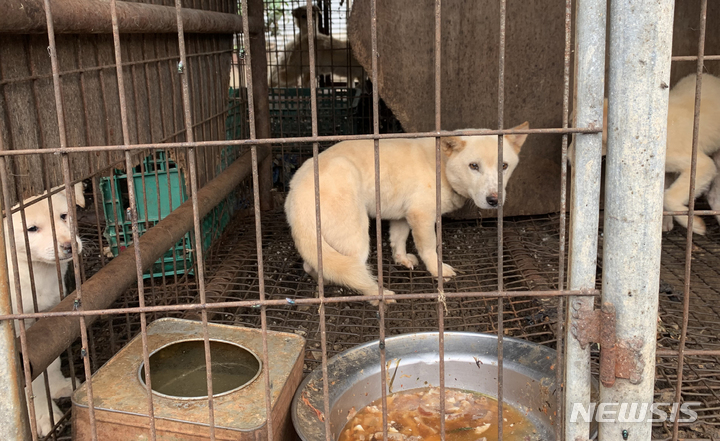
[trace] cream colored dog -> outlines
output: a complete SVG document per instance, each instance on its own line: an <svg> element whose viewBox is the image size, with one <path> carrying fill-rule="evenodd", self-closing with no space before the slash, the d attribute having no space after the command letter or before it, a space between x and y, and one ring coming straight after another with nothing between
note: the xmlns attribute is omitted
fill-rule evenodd
<svg viewBox="0 0 720 441"><path fill-rule="evenodd" d="M68 204L64 190L51 196L56 236L54 242L51 225L51 217L48 199L30 198L24 201L24 210L27 229L24 231L20 211L12 214L15 245L14 250L9 245L7 220L4 219L7 261L10 272L10 294L13 305L13 312L17 313L19 309L15 297L15 281L12 263L12 255L17 254L18 268L22 298L22 312L31 314L34 310L31 282L34 282L38 311L46 311L58 304L65 294L65 289L58 279L56 263L56 251L60 264L61 273L63 281L72 258L71 237L67 221ZM48 401L42 374L34 380L32 385L38 430L39 436L46 436L52 429L48 403L52 408L55 423L64 415L53 401ZM52 399L69 396L73 392L71 379L63 376L61 372L61 360L57 357L46 370ZM76 203L84 208L85 202L82 190L82 182L75 185ZM31 280L28 258L28 249L31 257L33 276ZM76 236L78 253L82 251L82 241ZM27 328L34 320L28 319L24 321ZM19 321L15 321L16 334L19 333ZM24 240L27 233L29 248Z"/></svg>
<svg viewBox="0 0 720 441"><path fill-rule="evenodd" d="M279 59L277 65L271 65L268 72L270 87L310 87L309 49L306 6L302 6L293 10L294 21L299 30L299 34L285 49L285 55ZM352 54L348 42L317 32L317 25L319 17L319 7L313 6L315 29L315 59L317 75L330 75L347 79L349 88L353 86L355 81L362 81L363 70L359 63Z"/></svg>
<svg viewBox="0 0 720 441"><path fill-rule="evenodd" d="M666 188L664 196L664 210L669 211L684 211L688 209L690 181L695 92L695 73L680 80L670 92L669 97L665 173L677 174L677 178L671 183L666 179ZM720 187L720 183L716 180L718 170L712 157L720 148L720 78L704 73L702 83L695 195L696 198L706 192L710 186ZM708 193L708 200L713 210L720 210L720 188ZM605 128L607 124L607 98L604 105L603 140L602 155L606 154L607 133ZM693 232L704 235L706 231L705 223L698 217L694 217ZM663 231L670 231L673 225L670 216L663 219ZM688 226L687 216L674 216L675 220L684 227ZM568 160L574 163L574 141L568 149Z"/></svg>
<svg viewBox="0 0 720 441"><path fill-rule="evenodd" d="M352 288L365 295L378 295L377 281L365 266L369 253L369 217L375 217L375 174L373 140L340 142L319 155L319 168L323 275L326 281ZM413 270L419 259L406 252L406 241L411 230L420 256L429 272L438 277L435 228L436 214L436 163L435 138L380 140L380 164L381 218L390 220L390 241L395 262ZM462 136L442 138L441 184L442 214L461 208L469 198L480 208L491 209L498 207L498 136ZM311 158L303 164L292 178L285 205L286 216L297 248L304 261L304 270L316 278L318 269L313 162ZM519 162L518 154L528 135L505 135L503 146L503 189ZM451 277L456 274L451 266L443 264L442 277ZM515 129L528 129L527 121ZM393 295L387 289L385 295Z"/></svg>

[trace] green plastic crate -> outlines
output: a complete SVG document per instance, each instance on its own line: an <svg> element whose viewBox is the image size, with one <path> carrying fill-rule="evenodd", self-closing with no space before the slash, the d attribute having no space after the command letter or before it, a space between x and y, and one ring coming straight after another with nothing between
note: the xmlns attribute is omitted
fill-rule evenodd
<svg viewBox="0 0 720 441"><path fill-rule="evenodd" d="M139 235L143 233L169 214L187 200L184 175L175 164L166 157L165 152L158 151L155 158L151 155L143 160L143 168L139 166L135 167L132 174L136 195ZM132 243L132 223L129 218L128 176L121 171L115 170L112 177L105 177L100 180L100 188L103 199L103 208L106 220L104 235L110 246L111 251L115 257L127 246ZM144 278L167 276L177 274L192 273L195 259L193 234L187 233L173 248L169 250L144 274ZM203 250L207 250L221 233L230 221L233 206L231 195L203 218L201 225ZM230 159L229 148L222 152ZM221 169L227 167L226 161L222 161ZM145 192L143 192L143 174L145 178ZM158 191L160 203L158 211ZM144 210L147 202L147 212ZM157 181L155 174L157 168ZM168 190L168 179L170 183Z"/></svg>
<svg viewBox="0 0 720 441"><path fill-rule="evenodd" d="M269 101L271 132L273 137L289 137L312 136L311 88L269 88ZM323 136L353 134L357 133L355 113L360 100L361 89L357 88L316 88L318 135Z"/></svg>

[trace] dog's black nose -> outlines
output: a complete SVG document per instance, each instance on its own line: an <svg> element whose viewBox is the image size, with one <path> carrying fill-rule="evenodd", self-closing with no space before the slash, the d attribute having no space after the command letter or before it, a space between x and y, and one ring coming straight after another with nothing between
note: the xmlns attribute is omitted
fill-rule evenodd
<svg viewBox="0 0 720 441"><path fill-rule="evenodd" d="M72 254L72 249L71 242L66 242L59 245L62 251L66 254Z"/></svg>
<svg viewBox="0 0 720 441"><path fill-rule="evenodd" d="M498 200L497 195L488 195L486 199L487 202L490 206L495 207L498 205Z"/></svg>

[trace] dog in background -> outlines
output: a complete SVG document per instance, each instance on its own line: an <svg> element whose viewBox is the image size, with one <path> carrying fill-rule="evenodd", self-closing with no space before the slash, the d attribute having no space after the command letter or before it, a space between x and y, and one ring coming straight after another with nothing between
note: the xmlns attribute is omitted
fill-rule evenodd
<svg viewBox="0 0 720 441"><path fill-rule="evenodd" d="M299 34L286 47L284 53L276 65L271 65L269 71L269 87L310 87L310 78L308 30L308 16L306 7L302 6L292 10L295 24L299 30ZM312 9L315 26L315 59L317 75L330 75L347 79L348 87L352 87L356 81L362 81L363 70L359 63L354 57L347 41L319 33L318 26L320 9L314 5Z"/></svg>
<svg viewBox="0 0 720 441"><path fill-rule="evenodd" d="M394 261L412 270L419 264L417 257L406 252L406 242L411 231L419 254L427 269L434 277L438 276L435 227L436 215L436 138L384 139L379 142L381 214L375 212L375 174L373 140L342 141L318 155L320 192L322 260L324 279L331 283L347 286L365 295L378 295L377 281L370 273L366 264L369 253L369 216L390 220L390 238ZM442 138L441 183L442 214L459 209L470 199L480 208L493 209L500 205L498 183L498 136L461 136ZM304 262L304 270L316 279L318 267L313 160L309 159L297 171L291 181L285 205L285 210L295 244ZM503 190L519 161L519 153L528 135L505 135L503 146ZM443 263L442 275L446 279L455 275L453 268ZM527 121L514 129L528 129ZM387 289L385 295L395 294Z"/></svg>
<svg viewBox="0 0 720 441"><path fill-rule="evenodd" d="M681 79L669 93L669 99L665 166L666 178L666 188L664 196L664 210L669 211L684 211L688 209L690 180L695 97L696 75L692 74ZM703 74L702 82L695 193L695 197L702 195L712 186L706 196L710 205L713 210L720 210L720 181L718 174L720 142L720 78L707 74ZM607 98L604 104L602 155L607 153ZM693 231L698 234L705 234L706 230L705 222L695 216L693 224ZM670 231L673 226L672 217L666 216L663 220L663 231ZM675 220L681 225L687 228L688 223L687 216L674 216ZM568 161L574 163L574 139L568 150ZM673 181L667 181L667 174L678 175Z"/></svg>
<svg viewBox="0 0 720 441"><path fill-rule="evenodd" d="M34 281L37 311L46 311L57 305L65 295L64 279L72 259L71 235L67 221L68 203L65 190L51 195L52 212L47 198L32 197L23 202L26 228L24 230L20 210L12 214L15 248L10 247L7 219L4 219L7 264L10 271L10 294L13 306L13 313L18 313L20 307L16 304L15 281L12 256L16 255L22 301L22 313L35 313L33 298L32 285ZM35 412L39 436L45 436L51 432L52 426L48 408L49 403L52 408L55 423L64 415L52 400L48 403L42 374L33 381ZM70 396L72 392L72 380L63 376L61 372L61 360L57 357L46 370L52 399ZM77 206L85 207L82 183L77 183L74 189ZM56 252L60 266L62 279L58 279L56 263ZM82 251L82 241L76 236L78 253ZM29 327L35 320L25 319L25 326ZM15 320L15 330L18 335L20 322ZM52 232L51 217L54 222L55 230L55 239ZM28 260L28 250L32 267L32 280L30 274L30 264ZM27 244L25 239L27 233Z"/></svg>

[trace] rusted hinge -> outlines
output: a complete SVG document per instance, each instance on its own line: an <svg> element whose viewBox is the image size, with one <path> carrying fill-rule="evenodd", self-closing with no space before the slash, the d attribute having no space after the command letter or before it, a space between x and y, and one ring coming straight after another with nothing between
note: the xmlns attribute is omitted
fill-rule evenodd
<svg viewBox="0 0 720 441"><path fill-rule="evenodd" d="M602 305L601 309L594 310L581 307L581 302L573 302L571 309L571 332L584 350L591 343L598 343L600 347L600 380L604 387L613 387L616 378L628 379L633 385L641 383L644 366L644 362L641 357L640 351L644 342L641 338L626 340L618 340L616 336L616 314L614 305L607 302Z"/></svg>

